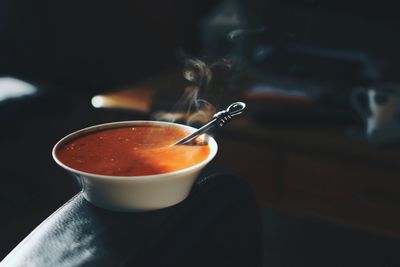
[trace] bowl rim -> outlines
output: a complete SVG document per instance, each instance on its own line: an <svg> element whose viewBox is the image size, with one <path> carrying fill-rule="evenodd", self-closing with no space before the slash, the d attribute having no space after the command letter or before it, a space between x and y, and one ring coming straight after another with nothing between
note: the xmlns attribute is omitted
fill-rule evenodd
<svg viewBox="0 0 400 267"><path fill-rule="evenodd" d="M136 125L146 125L175 127L187 130L191 132L197 130L196 128L182 124L161 121L141 120L135 120L131 121L120 121L112 122L90 126L73 132L65 136L55 144L52 150L52 156L54 161L63 168L73 173L94 178L120 180L151 180L162 179L173 176L179 177L180 174L189 173L206 165L214 158L217 153L218 149L217 141L210 135L208 145L210 148L210 152L206 159L196 164L186 168L170 172L158 174L134 176L119 176L105 175L86 172L75 169L66 165L58 159L56 154L60 146L84 134L87 134L101 130L117 128Z"/></svg>

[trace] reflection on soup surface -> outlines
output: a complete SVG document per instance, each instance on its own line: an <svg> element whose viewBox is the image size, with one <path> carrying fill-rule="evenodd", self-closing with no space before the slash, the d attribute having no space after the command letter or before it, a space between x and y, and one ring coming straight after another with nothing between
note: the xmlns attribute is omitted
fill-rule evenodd
<svg viewBox="0 0 400 267"><path fill-rule="evenodd" d="M192 166L204 160L208 157L210 150L208 145L186 145L170 146L174 143L188 134L188 131L173 127L151 126L132 126L130 127L125 127L102 130L79 137L63 145L56 153L57 158L66 165L72 168L85 172L104 175L123 176L135 176L159 174L178 170Z"/></svg>

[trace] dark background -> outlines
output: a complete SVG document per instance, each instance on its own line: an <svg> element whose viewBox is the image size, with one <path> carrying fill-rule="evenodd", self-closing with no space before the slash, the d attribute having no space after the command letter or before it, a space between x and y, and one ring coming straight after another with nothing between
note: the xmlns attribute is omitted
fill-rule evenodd
<svg viewBox="0 0 400 267"><path fill-rule="evenodd" d="M72 178L53 163L50 152L52 147L60 138L74 130L98 123L127 119L147 119L149 115L121 110L96 110L90 104L91 97L96 94L113 91L151 78L165 71L182 68L179 51L210 61L225 57L235 58L249 80L262 82L271 77L275 80L289 79L304 84L322 85L326 88L321 97L324 108L321 116L315 116L315 112L267 114L268 106L262 105L250 113L260 122L285 120L290 124L295 120L301 127L310 123L334 125L341 124L362 126L362 121L355 113L349 100L350 93L355 87L381 83L399 83L400 48L398 1L349 0L343 1L306 0L234 1L113 1L99 0L95 1L1 0L0 5L0 76L17 78L29 82L38 88L38 94L0 101L0 168L0 210L2 219L0 224L1 258L5 255L37 225L79 190ZM244 32L229 39L228 34L238 28ZM234 94L227 89L225 94L230 97Z"/></svg>
<svg viewBox="0 0 400 267"><path fill-rule="evenodd" d="M0 71L4 74L16 75L33 81L63 86L84 87L88 90L98 90L112 88L118 85L130 83L177 64L176 53L178 47L182 47L189 53L200 56L209 55L226 57L234 48L224 46L227 38L224 34L233 29L254 29L265 26L265 32L245 39L258 38L271 45L290 43L318 48L365 54L379 71L381 79L391 81L398 79L396 70L399 59L397 29L399 23L396 1L319 1L315 0L283 1L173 1L169 3L154 1L117 1L113 3L106 1L73 1L53 3L49 1L37 1L33 3L21 0L15 1L3 0L1 4L1 62ZM210 22L217 13L236 12L239 16L236 22L214 24Z"/></svg>

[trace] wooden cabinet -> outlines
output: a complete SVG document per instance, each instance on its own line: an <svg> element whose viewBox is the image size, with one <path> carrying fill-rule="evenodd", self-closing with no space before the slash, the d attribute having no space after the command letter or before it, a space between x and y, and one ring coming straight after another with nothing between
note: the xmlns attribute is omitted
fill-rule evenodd
<svg viewBox="0 0 400 267"><path fill-rule="evenodd" d="M386 235L400 236L400 146L376 147L346 135L346 128L303 128L276 126L272 127L258 126L247 119L234 121L219 136L220 153L217 162L247 179L254 190L261 206L275 208L289 213L301 215L346 225Z"/></svg>

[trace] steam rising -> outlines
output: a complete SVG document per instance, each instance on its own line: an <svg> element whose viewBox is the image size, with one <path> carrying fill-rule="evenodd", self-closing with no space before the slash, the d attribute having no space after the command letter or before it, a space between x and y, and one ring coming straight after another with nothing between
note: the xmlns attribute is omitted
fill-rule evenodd
<svg viewBox="0 0 400 267"><path fill-rule="evenodd" d="M208 64L201 60L193 58L186 58L184 61L183 77L191 83L191 84L184 89L184 93L172 108L171 112L159 112L153 115L156 120L169 121L171 122L182 121L189 125L203 124L209 121L216 112L216 107L202 97L208 93L208 95L216 95L222 86L214 78L213 82L215 86L211 86L214 72L218 72L219 69L229 69L232 67L232 63L228 60L224 59L220 61Z"/></svg>
<svg viewBox="0 0 400 267"><path fill-rule="evenodd" d="M217 107L208 101L211 99L218 104L226 105L226 102L231 103L229 98L235 95L235 90L244 88L243 83L239 82L242 74L244 73L240 63L237 58L224 59L214 62L208 64L201 60L184 56L184 52L180 50L184 65L183 76L191 84L184 88L184 92L172 108L170 112L161 111L153 114L153 119L164 121L184 123L191 125L197 128L212 120L217 111ZM192 144L196 145L208 143L208 135L203 134L195 139ZM225 89L229 89L229 92Z"/></svg>
<svg viewBox="0 0 400 267"><path fill-rule="evenodd" d="M210 82L212 78L212 74L211 70L207 65L206 63L200 60L196 59L190 59L190 58L186 60L185 67L183 74L184 78L191 82L195 83L198 87L202 87L203 86L207 87Z"/></svg>

